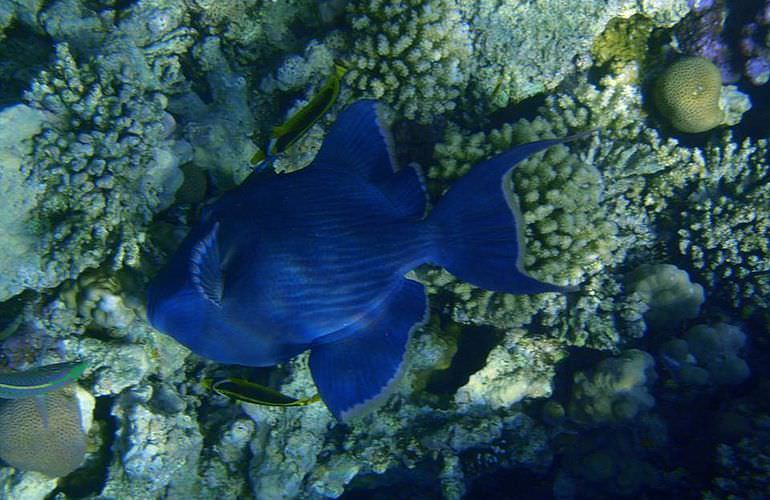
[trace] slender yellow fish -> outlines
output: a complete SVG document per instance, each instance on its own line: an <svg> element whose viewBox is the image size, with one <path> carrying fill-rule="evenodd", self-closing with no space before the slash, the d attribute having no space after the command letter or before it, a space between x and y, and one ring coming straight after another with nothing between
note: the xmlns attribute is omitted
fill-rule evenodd
<svg viewBox="0 0 770 500"><path fill-rule="evenodd" d="M214 381L210 379L204 379L202 383L206 388L236 401L268 406L286 407L303 406L320 401L320 397L317 394L309 398L298 399L288 396L268 387L246 380L238 378L225 378L225 379Z"/></svg>

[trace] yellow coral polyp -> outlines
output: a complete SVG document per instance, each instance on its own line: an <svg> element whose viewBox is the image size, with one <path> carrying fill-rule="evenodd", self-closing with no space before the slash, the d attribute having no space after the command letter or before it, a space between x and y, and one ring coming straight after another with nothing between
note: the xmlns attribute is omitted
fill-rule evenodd
<svg viewBox="0 0 770 500"><path fill-rule="evenodd" d="M722 81L719 69L709 60L699 57L688 57L672 64L656 79L654 91L654 100L656 108L670 123L676 130L687 133L701 133L714 128L723 122L724 114L719 105L719 101Z"/></svg>

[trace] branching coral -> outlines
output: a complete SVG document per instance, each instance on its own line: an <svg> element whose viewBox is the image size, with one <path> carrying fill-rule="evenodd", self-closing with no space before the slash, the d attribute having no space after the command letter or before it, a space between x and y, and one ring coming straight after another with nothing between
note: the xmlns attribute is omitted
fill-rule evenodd
<svg viewBox="0 0 770 500"><path fill-rule="evenodd" d="M51 114L54 118L34 142L34 160L27 174L31 180L45 186L45 193L41 195L35 224L46 250L49 271L63 279L74 276L87 267L97 266L110 257L114 268L137 263L139 246L144 239L144 227L156 212L171 203L175 191L182 181L173 142L167 139L174 126L173 118L164 111L167 98L149 88L141 75L142 67L128 66L118 73L102 58L92 63L78 64L65 44L57 45L55 65L48 71L43 71L26 96L30 104Z"/></svg>
<svg viewBox="0 0 770 500"><path fill-rule="evenodd" d="M733 142L728 132L721 139L708 146L700 159L706 174L694 182L691 191L673 213L670 223L676 227L675 247L670 250L687 258L696 271L696 276L706 284L713 295L727 299L734 307L758 307L768 309L770 293L770 173L767 141L745 141L740 145Z"/></svg>
<svg viewBox="0 0 770 500"><path fill-rule="evenodd" d="M702 167L692 160L692 151L678 147L675 141L664 141L642 123L641 96L637 87L631 84L633 71L603 81L604 89L583 83L572 94L548 98L537 119L505 125L494 132L471 134L454 128L448 132L445 141L435 147L436 163L427 170L432 191L439 192L479 160L519 143L544 138L564 137L580 130L599 128L600 134L587 145L583 142L551 148L541 156L523 163L514 170L512 187L522 208L526 252L525 269L540 279L581 286L569 314L563 314L565 303L560 297L509 297L480 290L455 281L443 271L427 271L425 280L445 292L449 290L458 300L450 300L456 319L462 322L479 322L505 328L527 324L539 310L537 323L572 344L611 347L617 343L619 335L638 336L643 328L640 317L644 307L637 298L619 296L622 289L622 277L614 271L624 263L631 248L640 257L652 253L656 238L652 225L668 205L670 197L685 185L689 176L696 175Z"/></svg>
<svg viewBox="0 0 770 500"><path fill-rule="evenodd" d="M369 2L358 2L351 7L351 20L353 45L350 60L351 68L348 79L361 94L381 100L391 105L406 118L429 122L435 117L455 107L455 101L467 84L471 62L470 27L462 20L455 0L437 0L427 4L419 0L398 1L386 0L373 0Z"/></svg>

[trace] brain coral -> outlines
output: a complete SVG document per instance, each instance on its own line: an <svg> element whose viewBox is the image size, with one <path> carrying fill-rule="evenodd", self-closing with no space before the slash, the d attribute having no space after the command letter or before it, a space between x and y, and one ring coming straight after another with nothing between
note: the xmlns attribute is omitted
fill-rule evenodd
<svg viewBox="0 0 770 500"><path fill-rule="evenodd" d="M64 476L78 468L85 458L86 446L86 429L91 416L81 415L81 405L69 387L41 395L44 400L46 416L42 415L35 398L24 398L3 401L0 405L0 457L12 466L24 470L37 471L52 477Z"/></svg>
<svg viewBox="0 0 770 500"><path fill-rule="evenodd" d="M725 116L719 105L722 79L719 69L707 59L699 57L690 57L679 60L667 67L655 82L654 99L657 109L671 124L677 130L688 133L698 133L707 131L721 124Z"/></svg>

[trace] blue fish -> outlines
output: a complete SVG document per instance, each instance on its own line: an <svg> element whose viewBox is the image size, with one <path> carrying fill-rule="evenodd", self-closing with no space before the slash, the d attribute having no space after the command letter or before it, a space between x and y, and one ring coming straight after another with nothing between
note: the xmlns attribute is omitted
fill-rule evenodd
<svg viewBox="0 0 770 500"><path fill-rule="evenodd" d="M253 366L272 366L310 349L309 367L321 398L337 419L344 421L367 412L385 400L401 371L409 336L428 319L428 302L424 286L404 276L421 264L441 265L460 279L489 290L517 294L565 292L565 288L537 281L522 271L517 205L504 188L513 166L536 152L563 141L549 140L521 145L479 164L455 183L426 217L427 197L423 179L416 167L398 169L393 156L392 141L379 116L377 102L367 100L355 102L340 114L310 167L287 175L256 174L206 208L174 256L151 284L148 294L148 318L155 328L170 335L196 353L217 362Z"/></svg>

